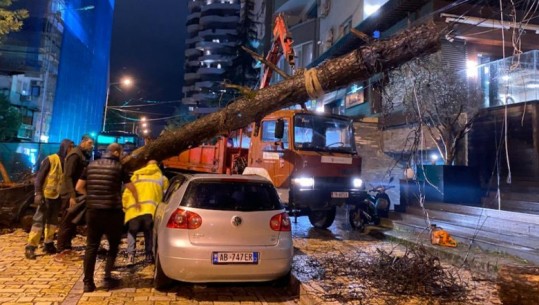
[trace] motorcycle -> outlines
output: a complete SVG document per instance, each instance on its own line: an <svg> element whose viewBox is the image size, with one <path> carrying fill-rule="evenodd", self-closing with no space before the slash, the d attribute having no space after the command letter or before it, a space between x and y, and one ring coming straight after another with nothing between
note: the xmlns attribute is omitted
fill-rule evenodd
<svg viewBox="0 0 539 305"><path fill-rule="evenodd" d="M391 204L390 199L386 192L386 190L396 187L391 185L379 185L367 191L364 198L360 199L349 212L349 222L353 230L364 231L367 224L379 225L381 217L388 217L390 205ZM393 177L390 177L389 183L393 182Z"/></svg>

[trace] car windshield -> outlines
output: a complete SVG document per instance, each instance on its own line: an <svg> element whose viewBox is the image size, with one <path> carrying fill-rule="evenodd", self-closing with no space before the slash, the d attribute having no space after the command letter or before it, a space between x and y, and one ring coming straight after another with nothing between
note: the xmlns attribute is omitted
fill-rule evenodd
<svg viewBox="0 0 539 305"><path fill-rule="evenodd" d="M180 206L215 210L236 211L260 211L277 210L282 209L278 196L274 187L268 183L237 181L192 181L189 185L185 195Z"/></svg>
<svg viewBox="0 0 539 305"><path fill-rule="evenodd" d="M333 117L326 117L318 115L306 114L297 114L294 120L294 147L299 150L326 151L348 153L356 153L354 137L353 126L350 120Z"/></svg>

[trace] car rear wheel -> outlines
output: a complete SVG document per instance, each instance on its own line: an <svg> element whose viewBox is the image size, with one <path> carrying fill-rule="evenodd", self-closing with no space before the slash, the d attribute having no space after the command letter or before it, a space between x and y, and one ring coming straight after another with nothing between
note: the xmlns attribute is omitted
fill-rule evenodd
<svg viewBox="0 0 539 305"><path fill-rule="evenodd" d="M289 272L273 281L273 285L274 287L283 288L288 287L291 283L291 269Z"/></svg>
<svg viewBox="0 0 539 305"><path fill-rule="evenodd" d="M327 210L322 210L310 211L309 215L308 215L310 223L316 228L322 229L326 229L330 226L331 226L335 218L336 214L336 207L331 208L333 209Z"/></svg>
<svg viewBox="0 0 539 305"><path fill-rule="evenodd" d="M154 283L154 288L160 291L166 290L172 286L173 280L166 276L162 269L160 262L159 255L157 254L155 258L155 262Z"/></svg>

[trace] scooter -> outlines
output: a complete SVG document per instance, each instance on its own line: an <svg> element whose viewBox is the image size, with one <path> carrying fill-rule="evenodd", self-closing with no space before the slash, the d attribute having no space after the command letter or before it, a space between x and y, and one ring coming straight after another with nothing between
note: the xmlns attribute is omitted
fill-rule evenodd
<svg viewBox="0 0 539 305"><path fill-rule="evenodd" d="M359 200L349 212L349 222L353 230L354 229L363 232L367 224L379 225L381 217L388 217L390 205L390 199L386 192L387 189L395 188L395 186L389 185L378 185L380 186L373 187L367 192L365 197ZM393 182L393 177L390 177L389 183Z"/></svg>

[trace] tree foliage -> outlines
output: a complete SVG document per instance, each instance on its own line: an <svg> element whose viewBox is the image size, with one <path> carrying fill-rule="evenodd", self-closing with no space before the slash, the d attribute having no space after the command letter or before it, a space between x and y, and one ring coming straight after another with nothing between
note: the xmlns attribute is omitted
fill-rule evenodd
<svg viewBox="0 0 539 305"><path fill-rule="evenodd" d="M231 101L242 95L235 90L226 85L231 84L247 88L255 88L259 78L259 70L255 68L256 62L251 55L241 49L242 46L245 46L252 50L260 51L260 41L258 36L257 29L261 24L257 21L255 0L241 0L240 20L237 26L238 35L236 39L236 53L231 66L224 75L225 81L223 85L226 89L221 88L218 107L223 107Z"/></svg>
<svg viewBox="0 0 539 305"><path fill-rule="evenodd" d="M446 165L453 165L457 155L460 141L469 132L478 113L481 97L477 90L470 89L470 84L463 75L461 75L450 66L442 62L441 53L439 52L429 56L413 60L390 72L388 76L388 82L383 92L384 108L387 113L401 111L406 114L412 124L426 131L436 145Z"/></svg>
<svg viewBox="0 0 539 305"><path fill-rule="evenodd" d="M242 46L247 46L250 50L260 51L260 41L258 37L257 28L260 23L256 21L257 17L255 14L255 0L242 0L241 2L240 21L238 25L239 43L237 50L237 56L234 62L234 68L231 69L230 80L235 84L250 88L254 88L258 80L258 69L255 68L256 61L247 53L240 48Z"/></svg>
<svg viewBox="0 0 539 305"><path fill-rule="evenodd" d="M23 22L28 16L28 11L24 9L12 10L7 9L13 4L13 0L0 0L0 39L11 32L18 31L22 28Z"/></svg>
<svg viewBox="0 0 539 305"><path fill-rule="evenodd" d="M15 107L11 105L8 99L5 95L0 94L0 141L8 141L16 138L20 126L22 122L22 116L19 110Z"/></svg>

